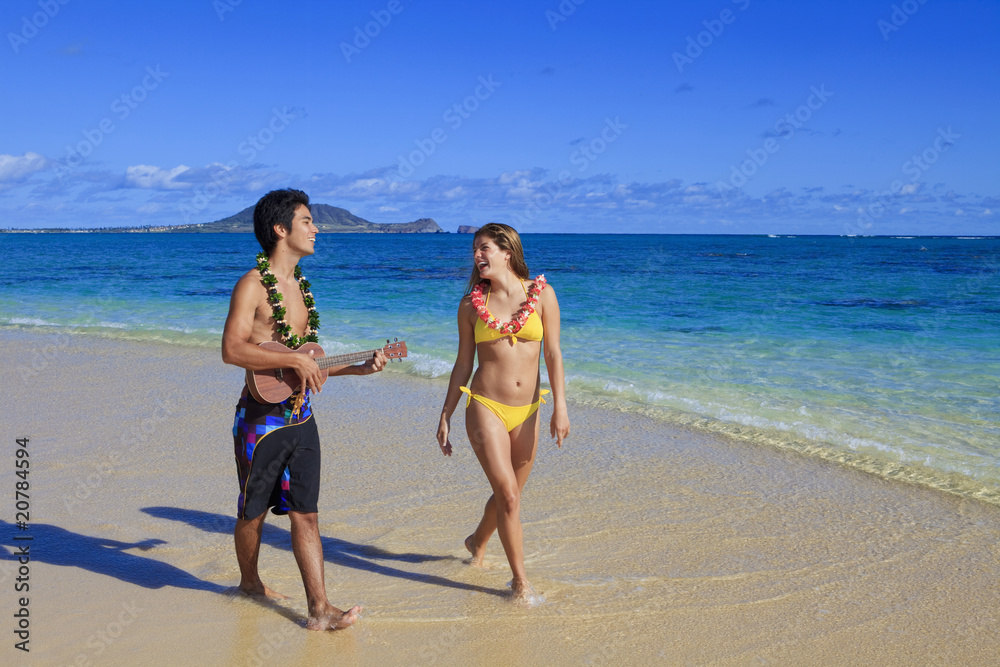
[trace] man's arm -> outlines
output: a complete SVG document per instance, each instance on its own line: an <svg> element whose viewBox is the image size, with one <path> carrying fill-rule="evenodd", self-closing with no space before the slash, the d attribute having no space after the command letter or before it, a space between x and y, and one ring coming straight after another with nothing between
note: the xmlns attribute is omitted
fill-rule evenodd
<svg viewBox="0 0 1000 667"><path fill-rule="evenodd" d="M343 366L333 366L328 369L329 376L360 375L366 375L380 371L387 365L388 361L383 352L380 348L375 353L372 358L362 364Z"/></svg>

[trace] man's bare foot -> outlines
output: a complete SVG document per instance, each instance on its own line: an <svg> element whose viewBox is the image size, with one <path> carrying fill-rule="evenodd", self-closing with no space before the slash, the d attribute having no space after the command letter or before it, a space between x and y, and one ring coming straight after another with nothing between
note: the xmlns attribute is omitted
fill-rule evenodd
<svg viewBox="0 0 1000 667"><path fill-rule="evenodd" d="M476 533L474 533L465 538L465 546L472 556L468 562L471 565L482 568L484 564L483 562L485 549L477 555L473 548L472 541Z"/></svg>
<svg viewBox="0 0 1000 667"><path fill-rule="evenodd" d="M356 605L346 612L327 604L317 613L311 613L306 625L306 628L310 630L336 630L346 628L358 620L362 608Z"/></svg>
<svg viewBox="0 0 1000 667"><path fill-rule="evenodd" d="M257 585L246 585L240 583L239 590L250 597L274 599L275 600L282 600L289 599L288 596L280 594L259 582Z"/></svg>

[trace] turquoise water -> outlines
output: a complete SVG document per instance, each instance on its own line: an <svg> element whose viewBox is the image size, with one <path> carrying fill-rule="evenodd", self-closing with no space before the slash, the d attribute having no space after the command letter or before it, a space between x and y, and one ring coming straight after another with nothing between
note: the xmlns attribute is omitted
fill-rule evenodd
<svg viewBox="0 0 1000 667"><path fill-rule="evenodd" d="M530 270L545 273L560 298L568 395L572 402L646 414L665 421L721 433L1000 503L1000 238L887 238L629 235L527 235L523 238ZM232 285L253 264L258 245L250 235L70 234L6 234L10 286L0 296L0 332L12 329L115 337L180 345L218 346ZM322 320L321 342L329 353L369 348L392 336L407 340L412 358L391 371L446 379L456 350L455 310L469 273L471 236L449 235L322 235L315 255L302 261L304 273L312 282Z"/></svg>

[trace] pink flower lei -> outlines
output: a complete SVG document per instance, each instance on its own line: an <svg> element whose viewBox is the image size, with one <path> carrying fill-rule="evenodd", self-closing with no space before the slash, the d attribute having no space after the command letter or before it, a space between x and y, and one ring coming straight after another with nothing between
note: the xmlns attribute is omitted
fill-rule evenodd
<svg viewBox="0 0 1000 667"><path fill-rule="evenodd" d="M487 327L506 335L518 333L535 310L539 294L544 288L547 282L544 275L538 275L527 292L527 298L525 304L515 315L513 319L507 322L502 322L491 314L487 307L483 292L487 281L482 281L474 287L470 294L472 303L476 309L479 317Z"/></svg>

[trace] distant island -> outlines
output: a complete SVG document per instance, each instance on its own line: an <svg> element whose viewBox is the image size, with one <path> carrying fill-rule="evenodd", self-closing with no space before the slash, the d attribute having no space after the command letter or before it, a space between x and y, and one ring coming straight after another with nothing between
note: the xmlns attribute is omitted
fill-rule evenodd
<svg viewBox="0 0 1000 667"><path fill-rule="evenodd" d="M374 223L356 216L345 209L325 204L312 204L311 209L315 224L320 231L326 233L447 233L433 219L424 218L408 223ZM236 214L214 222L160 226L122 227L110 227L90 229L50 228L38 229L7 229L0 232L19 233L253 233L253 205Z"/></svg>

